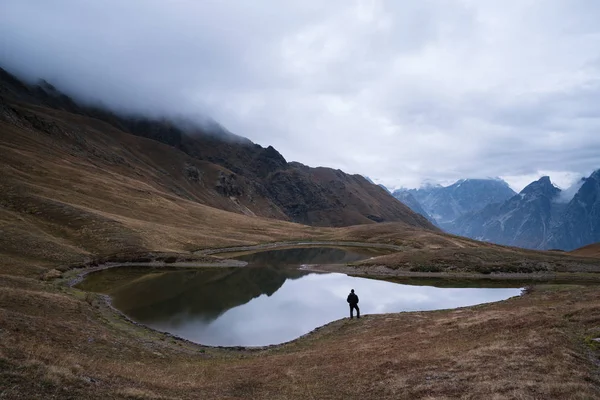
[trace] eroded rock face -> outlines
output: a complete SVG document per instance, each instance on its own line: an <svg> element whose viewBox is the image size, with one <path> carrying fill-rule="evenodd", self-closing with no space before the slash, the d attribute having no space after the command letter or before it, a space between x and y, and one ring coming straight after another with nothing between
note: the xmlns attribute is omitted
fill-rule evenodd
<svg viewBox="0 0 600 400"><path fill-rule="evenodd" d="M367 181L364 177L357 175L350 175L338 170L327 168L310 168L298 163L291 163L286 170L276 172L268 177L266 186L269 194L280 207L295 221L307 224L325 226L338 226L395 221L403 221L415 226L426 227L432 229L433 225L424 217L413 212L406 206L398 201L390 201L391 195L384 189Z"/></svg>
<svg viewBox="0 0 600 400"><path fill-rule="evenodd" d="M292 169L290 170L276 172L270 176L266 187L270 197L274 199L275 203L282 207L291 218L295 221L308 224L316 221L311 221L310 212L316 210L321 210L344 206L336 197L331 197L326 188L311 180L300 170Z"/></svg>
<svg viewBox="0 0 600 400"><path fill-rule="evenodd" d="M214 188L220 193L225 196L241 196L243 193L242 189L238 186L237 182L237 178L235 174L225 174L222 170L219 174L218 180Z"/></svg>
<svg viewBox="0 0 600 400"><path fill-rule="evenodd" d="M283 156L275 149L271 146L268 147L259 151L257 156L254 161L254 169L258 176L263 177L263 178L267 176L271 173L278 170L287 169L287 162Z"/></svg>
<svg viewBox="0 0 600 400"><path fill-rule="evenodd" d="M185 165L184 173L185 177L190 181L196 183L201 183L202 179L202 173L198 168L193 165L189 164Z"/></svg>

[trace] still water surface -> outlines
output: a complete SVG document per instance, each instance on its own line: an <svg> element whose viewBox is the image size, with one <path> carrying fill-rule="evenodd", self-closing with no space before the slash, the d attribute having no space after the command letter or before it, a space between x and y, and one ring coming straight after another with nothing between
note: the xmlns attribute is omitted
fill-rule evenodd
<svg viewBox="0 0 600 400"><path fill-rule="evenodd" d="M350 290L354 288L360 299L359 307L362 315L408 311L446 309L502 300L520 294L520 288L444 288L408 285L348 276L336 273L310 273L289 265L321 263L346 262L371 256L372 252L361 250L313 249L300 249L278 250L240 257L251 263L247 268L207 268L188 270L140 267L108 269L91 275L79 286L83 289L111 294L114 306L133 319L158 330L169 332L201 344L223 346L260 346L285 342L296 338L334 320L350 316L346 298Z"/></svg>

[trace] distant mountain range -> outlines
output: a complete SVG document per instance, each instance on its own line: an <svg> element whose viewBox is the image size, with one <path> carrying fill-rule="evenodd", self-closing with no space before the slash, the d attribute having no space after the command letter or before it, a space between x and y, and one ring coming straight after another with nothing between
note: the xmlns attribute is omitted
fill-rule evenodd
<svg viewBox="0 0 600 400"><path fill-rule="evenodd" d="M484 241L507 245L536 249L555 249L570 250L600 241L600 169L568 189L563 190L553 185L549 177L543 177L527 186L517 195L504 181L495 179L473 179L461 180L447 187L437 186L429 186L418 189L403 189L395 191L393 195L416 212L431 220L448 232Z"/></svg>
<svg viewBox="0 0 600 400"><path fill-rule="evenodd" d="M449 186L430 185L417 189L401 189L393 192L394 197L405 203L414 211L420 213L427 218L434 221L441 227L449 231L453 230L453 224L456 219L468 213L478 211L490 204L506 200L516 194L502 179L462 179Z"/></svg>
<svg viewBox="0 0 600 400"><path fill-rule="evenodd" d="M380 187L386 191L391 194L392 193L385 185L381 184L376 184L372 179L367 176L363 176L368 182L374 185L376 185Z"/></svg>
<svg viewBox="0 0 600 400"><path fill-rule="evenodd" d="M430 216L428 212L424 210L420 203L410 191L397 190L393 194L394 197L399 200L406 205L413 211L420 214L426 218L431 222L437 225L439 223L431 216Z"/></svg>

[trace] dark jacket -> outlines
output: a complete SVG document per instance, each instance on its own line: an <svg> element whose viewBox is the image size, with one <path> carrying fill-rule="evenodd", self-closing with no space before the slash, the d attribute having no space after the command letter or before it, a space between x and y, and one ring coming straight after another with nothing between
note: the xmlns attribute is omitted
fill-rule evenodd
<svg viewBox="0 0 600 400"><path fill-rule="evenodd" d="M347 298L347 302L351 305L357 305L359 301L359 300L358 296L354 293L350 293Z"/></svg>

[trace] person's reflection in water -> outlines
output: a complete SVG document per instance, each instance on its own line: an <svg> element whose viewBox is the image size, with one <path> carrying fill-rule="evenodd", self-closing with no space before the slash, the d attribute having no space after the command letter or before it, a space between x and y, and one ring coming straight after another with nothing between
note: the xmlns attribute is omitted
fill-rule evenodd
<svg viewBox="0 0 600 400"><path fill-rule="evenodd" d="M354 293L354 289L351 289L351 291L347 298L347 302L349 303L350 309L350 318L353 318L353 312L355 308L357 313L357 318L360 318L360 311L358 305L359 300L358 296Z"/></svg>

